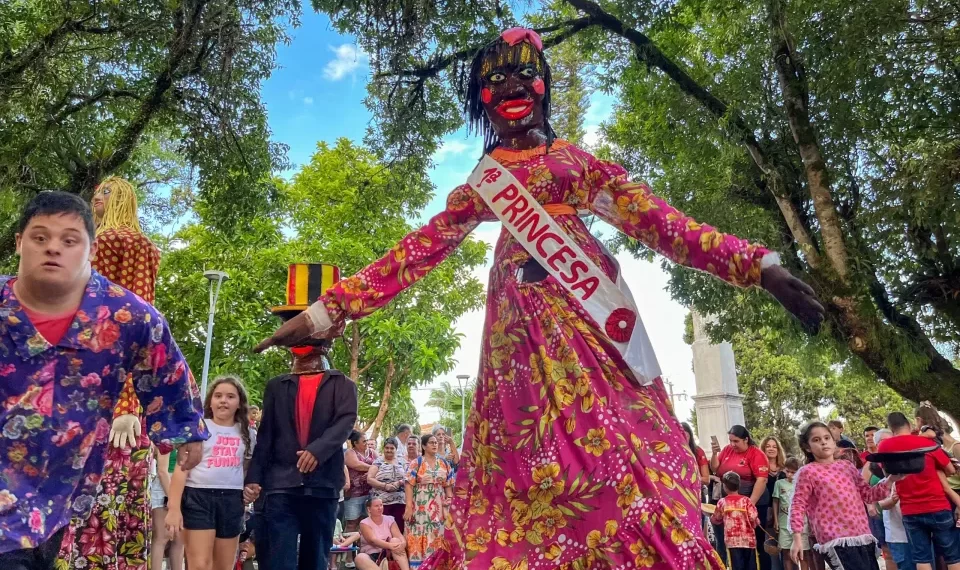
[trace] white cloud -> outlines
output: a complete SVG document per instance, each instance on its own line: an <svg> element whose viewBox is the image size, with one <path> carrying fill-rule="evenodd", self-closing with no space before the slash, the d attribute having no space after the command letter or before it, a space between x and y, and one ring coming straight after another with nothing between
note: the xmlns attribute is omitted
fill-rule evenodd
<svg viewBox="0 0 960 570"><path fill-rule="evenodd" d="M324 68L323 74L326 79L333 81L337 81L352 73L368 61L369 57L354 44L343 44L337 47L330 46L330 50L336 54L335 58L327 63Z"/></svg>
<svg viewBox="0 0 960 570"><path fill-rule="evenodd" d="M304 97L302 101L305 105L312 105L314 101L315 100L311 97Z"/></svg>
<svg viewBox="0 0 960 570"><path fill-rule="evenodd" d="M449 157L460 155L467 151L471 146L461 141L453 140L446 140L448 141L443 141L439 149L434 154L433 159L436 164L440 164Z"/></svg>

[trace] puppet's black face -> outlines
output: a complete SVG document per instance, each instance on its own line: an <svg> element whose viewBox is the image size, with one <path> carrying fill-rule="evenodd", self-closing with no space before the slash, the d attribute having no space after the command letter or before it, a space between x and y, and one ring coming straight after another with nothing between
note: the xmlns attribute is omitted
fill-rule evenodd
<svg viewBox="0 0 960 570"><path fill-rule="evenodd" d="M497 135L502 139L519 137L534 129L543 130L545 122L543 103L546 88L542 74L542 68L538 52L531 44L525 42L513 47L504 45L503 49L489 54L483 60L480 71L481 99L486 113Z"/></svg>

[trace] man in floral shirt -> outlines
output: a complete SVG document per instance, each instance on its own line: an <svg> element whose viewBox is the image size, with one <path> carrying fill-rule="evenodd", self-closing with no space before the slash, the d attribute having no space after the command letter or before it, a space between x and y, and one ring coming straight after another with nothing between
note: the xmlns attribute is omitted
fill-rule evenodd
<svg viewBox="0 0 960 570"><path fill-rule="evenodd" d="M90 259L93 253L94 228L90 207L77 196L60 192L43 192L30 202L21 217L15 243L20 259L17 277L0 277L0 504L0 567L4 570L51 570L70 514L89 514L100 481L113 408L127 374L132 374L137 395L146 408L149 435L156 444L180 445L180 462L185 470L199 463L203 440L209 437L201 416L198 390L162 316L150 304L91 270Z"/></svg>

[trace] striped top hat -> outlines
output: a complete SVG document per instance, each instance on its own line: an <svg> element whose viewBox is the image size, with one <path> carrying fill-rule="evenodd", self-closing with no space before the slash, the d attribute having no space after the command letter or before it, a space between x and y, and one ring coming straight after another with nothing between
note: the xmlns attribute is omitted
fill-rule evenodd
<svg viewBox="0 0 960 570"><path fill-rule="evenodd" d="M293 317L305 310L331 287L340 280L340 271L338 267L333 265L317 263L309 263L305 264L291 264L288 269L287 292L286 304L272 308L270 312L286 320Z"/></svg>

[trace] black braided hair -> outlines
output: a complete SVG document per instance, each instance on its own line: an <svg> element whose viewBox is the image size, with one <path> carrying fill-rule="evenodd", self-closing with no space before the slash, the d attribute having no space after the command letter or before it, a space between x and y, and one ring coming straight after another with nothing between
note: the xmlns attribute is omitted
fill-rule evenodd
<svg viewBox="0 0 960 570"><path fill-rule="evenodd" d="M519 61L524 42L511 46L499 37L477 51L472 62L466 79L467 87L464 109L468 124L468 132L482 134L484 141L484 153L488 153L498 146L501 141L486 113L481 98L483 83L481 76L482 62L487 56L496 54L503 55L510 61ZM537 54L540 72L545 88L542 105L547 139L547 150L557 136L549 123L551 104L551 72L543 52L534 48Z"/></svg>

